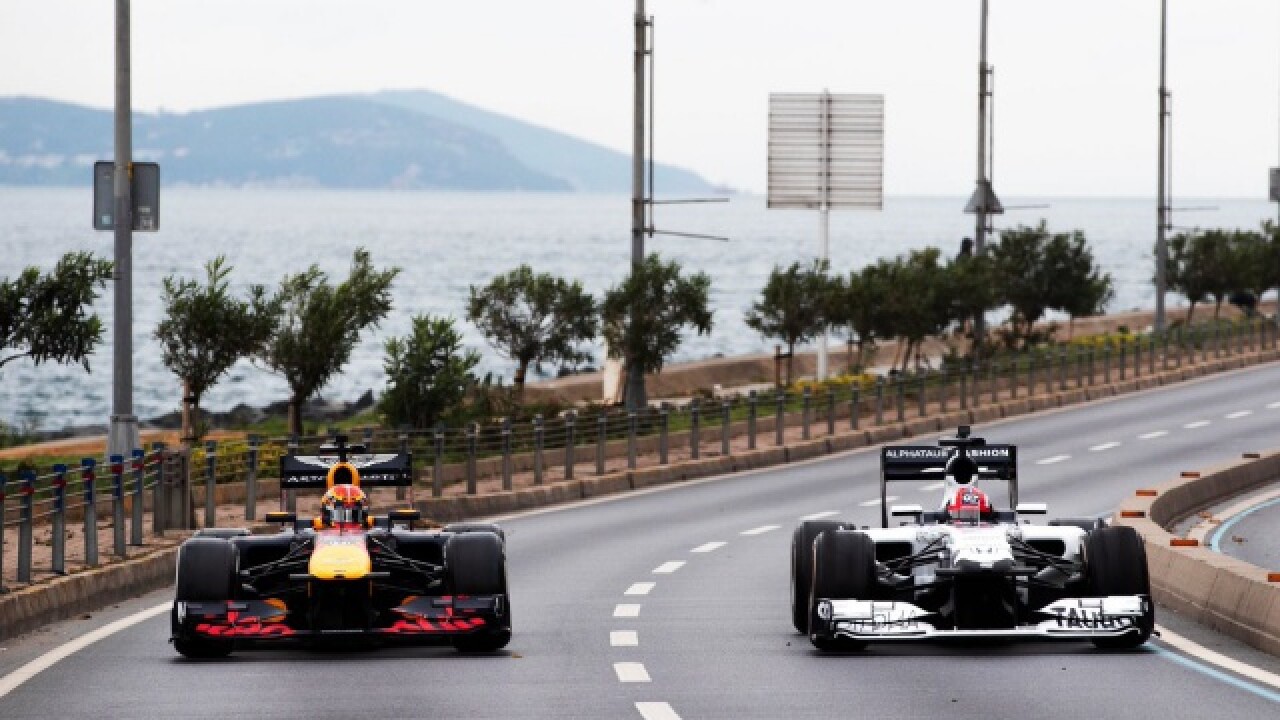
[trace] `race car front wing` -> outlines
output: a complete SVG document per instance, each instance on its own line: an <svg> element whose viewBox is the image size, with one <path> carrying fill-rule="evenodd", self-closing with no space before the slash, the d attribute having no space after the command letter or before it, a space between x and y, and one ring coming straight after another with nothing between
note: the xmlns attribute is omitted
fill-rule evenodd
<svg viewBox="0 0 1280 720"><path fill-rule="evenodd" d="M1066 598L1055 601L1036 612L1045 619L1034 623L1001 629L954 629L937 627L938 615L906 602L847 600L839 599L819 600L817 607L818 618L825 623L826 636L865 641L903 641L929 639L1006 637L1036 639L1089 640L1141 632L1140 621L1152 611L1149 596L1111 596L1096 598Z"/></svg>

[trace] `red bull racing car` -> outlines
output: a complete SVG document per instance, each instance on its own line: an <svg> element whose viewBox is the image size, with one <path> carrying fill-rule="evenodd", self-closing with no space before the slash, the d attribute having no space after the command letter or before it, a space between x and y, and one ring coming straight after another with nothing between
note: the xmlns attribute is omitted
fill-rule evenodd
<svg viewBox="0 0 1280 720"><path fill-rule="evenodd" d="M894 446L881 449L881 528L863 528L837 521L808 521L795 530L792 546L792 623L821 650L857 649L869 642L998 637L1090 641L1101 648L1132 648L1147 642L1155 625L1144 546L1133 528L1106 525L1092 518L1063 518L1044 525L1030 523L1025 516L1046 514L1044 503L1018 503L1016 446L989 445L962 426L956 438L943 438L937 446ZM926 511L918 505L888 507L885 503L889 481L942 481L944 498L936 510ZM1010 510L998 510L977 484L980 478L1008 483ZM890 515L906 520L890 528Z"/></svg>
<svg viewBox="0 0 1280 720"><path fill-rule="evenodd" d="M412 485L411 457L406 454L374 455L340 437L334 445L322 447L320 456L282 456L281 486L283 490L326 488L319 517L300 522L293 513L268 513L268 520L282 524L281 533L252 536L247 530L207 529L183 543L178 553L176 589L171 618L173 646L181 655L192 658L223 657L238 649L289 641L321 642L353 639L451 645L462 651L492 651L505 647L511 638L511 609L507 586L504 532L496 525L463 522L432 531L414 530L417 511L395 510L384 516L370 516L364 488Z"/></svg>

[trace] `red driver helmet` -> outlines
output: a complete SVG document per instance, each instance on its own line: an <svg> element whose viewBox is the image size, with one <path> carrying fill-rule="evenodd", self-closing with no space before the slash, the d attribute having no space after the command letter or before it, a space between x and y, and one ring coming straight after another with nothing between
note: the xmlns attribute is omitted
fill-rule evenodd
<svg viewBox="0 0 1280 720"><path fill-rule="evenodd" d="M989 520L994 516L993 507L987 495L981 490L975 487L968 486L959 488L947 506L948 517L953 521L976 523Z"/></svg>
<svg viewBox="0 0 1280 720"><path fill-rule="evenodd" d="M358 487L354 485L340 484L332 487L326 492L321 501L322 523L326 525L354 523L363 524L367 515L367 508L368 502L365 493Z"/></svg>

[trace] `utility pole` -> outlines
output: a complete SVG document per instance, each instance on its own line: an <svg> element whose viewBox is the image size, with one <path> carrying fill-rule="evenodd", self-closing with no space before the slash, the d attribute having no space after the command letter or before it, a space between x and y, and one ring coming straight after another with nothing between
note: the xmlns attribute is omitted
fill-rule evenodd
<svg viewBox="0 0 1280 720"><path fill-rule="evenodd" d="M975 192L965 211L975 213L974 255L980 257L986 254L986 240L989 214L1003 212L989 178L988 135L988 111L991 94L989 84L991 69L987 62L988 52L988 0L982 0L980 23L980 61L979 66L977 172ZM985 340L985 314L980 311L975 315L973 325L973 355L982 353Z"/></svg>
<svg viewBox="0 0 1280 720"><path fill-rule="evenodd" d="M137 417L133 414L132 393L132 282L131 251L133 218L132 207L130 24L130 0L116 0L114 154L114 202L115 206L114 247L115 279L114 290L113 345L113 396L107 447L108 456L116 454L128 457L132 450L140 446Z"/></svg>
<svg viewBox="0 0 1280 720"><path fill-rule="evenodd" d="M647 200L644 171L646 154L645 133L645 69L648 40L648 21L645 13L644 0L636 0L636 10L634 20L635 41L634 58L634 110L632 223L631 227L632 251L632 273L637 273L645 259L645 243ZM627 408L634 411L642 409L647 405L647 401L643 370L627 353L625 395ZM641 308L632 307L632 322Z"/></svg>
<svg viewBox="0 0 1280 720"><path fill-rule="evenodd" d="M1162 332L1166 326L1165 298L1167 287L1166 275L1168 256L1166 233L1169 223L1169 199L1166 193L1167 185L1166 169L1167 151L1166 146L1169 93L1166 86L1167 24L1167 0L1161 0L1160 60L1158 144L1157 234L1156 247L1156 270L1155 274L1156 292L1155 316L1153 325L1156 332Z"/></svg>

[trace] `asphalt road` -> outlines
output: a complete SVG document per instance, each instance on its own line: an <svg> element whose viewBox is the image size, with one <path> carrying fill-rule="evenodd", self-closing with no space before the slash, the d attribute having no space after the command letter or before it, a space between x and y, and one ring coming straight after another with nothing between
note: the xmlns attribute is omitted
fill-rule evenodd
<svg viewBox="0 0 1280 720"><path fill-rule="evenodd" d="M1081 718L1280 717L1280 691L1199 664L1157 641L1137 652L1103 653L1086 644L876 646L857 655L820 655L789 626L788 553L791 530L803 516L832 512L865 525L878 522L878 456L874 450L517 517L506 521L516 634L507 652L470 658L446 649L395 649L372 652L262 651L208 663L182 661L167 644L167 616L148 619L67 657L0 698L0 718L102 717L521 718ZM1020 445L1022 500L1048 502L1051 516L1103 515L1139 487L1280 443L1280 366L1269 366L1184 386L976 428L976 434ZM14 641L0 653L0 677L76 634L169 599L163 592ZM1274 661L1192 626L1184 634L1278 670ZM907 485L890 489L901 501L938 502L938 491ZM1165 613L1157 622L1178 622Z"/></svg>
<svg viewBox="0 0 1280 720"><path fill-rule="evenodd" d="M1220 528L1210 533L1208 537L1219 551L1263 568L1280 571L1280 533L1275 532L1280 526L1280 497L1262 503L1232 518L1227 518Z"/></svg>

